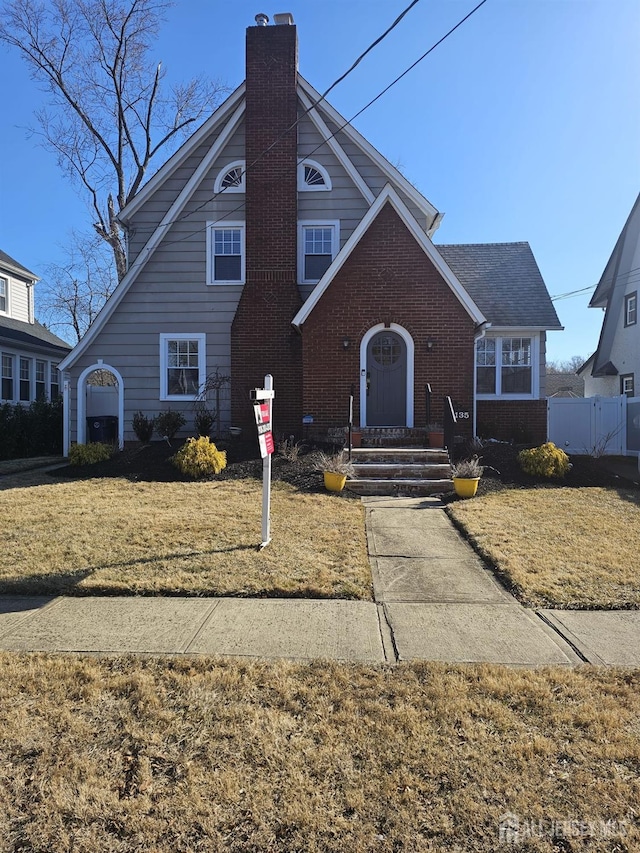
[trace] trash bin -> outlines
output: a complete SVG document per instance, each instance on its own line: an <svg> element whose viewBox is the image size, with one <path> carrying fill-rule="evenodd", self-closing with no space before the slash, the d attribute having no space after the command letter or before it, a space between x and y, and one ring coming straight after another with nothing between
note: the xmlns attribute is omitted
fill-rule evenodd
<svg viewBox="0 0 640 853"><path fill-rule="evenodd" d="M91 444L93 442L108 443L116 443L118 436L118 416L96 416L94 417L87 417L87 428L88 440Z"/></svg>

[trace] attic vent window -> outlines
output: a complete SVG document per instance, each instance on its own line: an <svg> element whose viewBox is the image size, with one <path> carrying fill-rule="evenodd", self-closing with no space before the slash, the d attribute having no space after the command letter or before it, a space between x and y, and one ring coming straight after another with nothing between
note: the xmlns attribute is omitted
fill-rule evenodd
<svg viewBox="0 0 640 853"><path fill-rule="evenodd" d="M331 182L328 172L320 164L313 161L305 161L298 166L298 191L327 191L331 189Z"/></svg>
<svg viewBox="0 0 640 853"><path fill-rule="evenodd" d="M245 165L244 161L238 161L225 166L219 173L214 186L215 193L241 193L245 192Z"/></svg>

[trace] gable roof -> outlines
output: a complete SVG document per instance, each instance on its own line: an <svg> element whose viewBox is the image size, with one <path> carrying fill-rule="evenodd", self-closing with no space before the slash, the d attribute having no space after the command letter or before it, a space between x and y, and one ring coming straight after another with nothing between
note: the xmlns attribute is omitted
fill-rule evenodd
<svg viewBox="0 0 640 853"><path fill-rule="evenodd" d="M0 249L0 267L19 276L35 282L39 280L37 276L19 263L6 253Z"/></svg>
<svg viewBox="0 0 640 853"><path fill-rule="evenodd" d="M545 381L546 385L546 397L568 397L575 398L584 397L584 378L576 373L547 373Z"/></svg>
<svg viewBox="0 0 640 853"><path fill-rule="evenodd" d="M562 330L561 325L528 242L479 244L437 245L437 249L465 289L492 325L496 327L522 327L555 330Z"/></svg>
<svg viewBox="0 0 640 853"><path fill-rule="evenodd" d="M599 281L589 303L589 307L605 307L612 288L615 284L624 247L628 239L637 244L640 234L640 217L635 216L640 212L640 194L639 194L625 223Z"/></svg>
<svg viewBox="0 0 640 853"><path fill-rule="evenodd" d="M420 226L398 194L391 185L387 184L346 242L292 321L295 328L300 328L309 316L337 274L365 234L385 204L391 204L416 241L434 265L454 294L477 325L485 323L486 319L481 310L460 283L425 232Z"/></svg>
<svg viewBox="0 0 640 853"><path fill-rule="evenodd" d="M0 320L0 339L9 343L33 349L43 349L59 351L60 356L66 355L71 349L70 345L50 331L36 320L33 324L2 316Z"/></svg>

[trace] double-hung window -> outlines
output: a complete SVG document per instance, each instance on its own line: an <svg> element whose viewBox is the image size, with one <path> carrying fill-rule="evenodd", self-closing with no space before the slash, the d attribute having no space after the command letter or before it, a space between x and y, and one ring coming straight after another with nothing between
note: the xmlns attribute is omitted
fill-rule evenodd
<svg viewBox="0 0 640 853"><path fill-rule="evenodd" d="M8 312L8 281L5 277L0 277L0 313L7 314Z"/></svg>
<svg viewBox="0 0 640 853"><path fill-rule="evenodd" d="M37 400L42 400L46 399L46 378L47 362L42 360L36 360L35 367L35 389L36 393L35 396Z"/></svg>
<svg viewBox="0 0 640 853"><path fill-rule="evenodd" d="M625 296L624 312L625 310L624 319L624 327L637 324L637 291Z"/></svg>
<svg viewBox="0 0 640 853"><path fill-rule="evenodd" d="M160 334L160 400L194 400L204 385L206 376L206 357L205 353L206 341L205 334Z"/></svg>
<svg viewBox="0 0 640 853"><path fill-rule="evenodd" d="M60 395L59 382L59 373L57 364L50 364L50 400L53 401L57 400Z"/></svg>
<svg viewBox="0 0 640 853"><path fill-rule="evenodd" d="M529 337L508 337L485 337L478 340L476 346L476 391L478 395L514 397L531 397L535 391L535 379L533 373L535 338Z"/></svg>
<svg viewBox="0 0 640 853"><path fill-rule="evenodd" d="M2 356L2 400L14 400L14 356L9 354L3 353Z"/></svg>
<svg viewBox="0 0 640 853"><path fill-rule="evenodd" d="M320 280L330 265L337 252L339 227L338 223L304 223L300 223L299 241L299 278L302 283L313 283Z"/></svg>
<svg viewBox="0 0 640 853"><path fill-rule="evenodd" d="M20 357L19 362L19 400L22 402L29 402L31 398L31 360L28 358Z"/></svg>
<svg viewBox="0 0 640 853"><path fill-rule="evenodd" d="M244 282L245 276L244 223L229 223L223 224L209 223L207 229L207 284L238 284Z"/></svg>

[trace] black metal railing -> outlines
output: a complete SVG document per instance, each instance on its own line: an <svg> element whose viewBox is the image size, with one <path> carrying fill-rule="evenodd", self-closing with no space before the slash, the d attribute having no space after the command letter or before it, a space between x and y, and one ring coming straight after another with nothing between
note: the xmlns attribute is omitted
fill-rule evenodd
<svg viewBox="0 0 640 853"><path fill-rule="evenodd" d="M457 420L452 401L450 396L444 396L443 424L444 432L444 442L445 448L451 456L453 455L455 435L455 429Z"/></svg>

